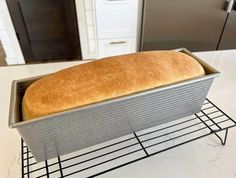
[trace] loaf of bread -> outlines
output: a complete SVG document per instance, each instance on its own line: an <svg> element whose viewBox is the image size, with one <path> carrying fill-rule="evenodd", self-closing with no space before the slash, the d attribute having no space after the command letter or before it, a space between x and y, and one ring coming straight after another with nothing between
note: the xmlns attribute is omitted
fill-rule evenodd
<svg viewBox="0 0 236 178"><path fill-rule="evenodd" d="M177 82L202 76L205 74L203 67L193 58L181 52L169 51L151 51L149 52L142 52L131 54L106 58L71 67L49 75L38 80L29 86L25 92L23 99L22 106L23 120L28 120L58 112L114 98L157 87Z"/></svg>

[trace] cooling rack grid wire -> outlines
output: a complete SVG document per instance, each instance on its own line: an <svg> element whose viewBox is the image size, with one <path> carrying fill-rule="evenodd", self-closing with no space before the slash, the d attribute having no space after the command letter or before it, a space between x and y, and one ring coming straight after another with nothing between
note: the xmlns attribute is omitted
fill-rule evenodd
<svg viewBox="0 0 236 178"><path fill-rule="evenodd" d="M95 177L135 162L149 157L187 143L213 134L219 139L221 144L225 146L229 128L236 126L236 122L214 104L210 100L206 99L202 108L201 112L197 113L194 115L187 117L168 123L137 132L97 145L65 155L39 163L36 162L33 156L22 139L22 178L45 177L47 178L52 177Z"/></svg>

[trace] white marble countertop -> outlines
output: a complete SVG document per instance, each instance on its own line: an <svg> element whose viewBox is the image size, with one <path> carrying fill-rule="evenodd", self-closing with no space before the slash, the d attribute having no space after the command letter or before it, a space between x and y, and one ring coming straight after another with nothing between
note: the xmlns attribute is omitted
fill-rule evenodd
<svg viewBox="0 0 236 178"><path fill-rule="evenodd" d="M143 178L141 177L158 178L156 177L165 178L173 177L178 178L188 177L195 178L203 178L207 177L212 178L231 178L236 177L236 128L231 128L229 132L227 143L225 146L222 146L217 138L213 135L184 145L135 163L110 172L101 176L102 177L126 178L128 177ZM0 177L7 178L15 178L21 176L21 155L20 137L16 130L8 128L8 118L11 84L12 80L20 79L52 72L77 64L82 63L78 61L76 62L68 62L43 64L12 66L0 67L0 136ZM226 51L201 52L195 53L195 54L213 66L221 72L221 76L215 80L207 97L212 101L230 116L236 119L236 111L235 107L236 103L236 68L236 50L228 50Z"/></svg>

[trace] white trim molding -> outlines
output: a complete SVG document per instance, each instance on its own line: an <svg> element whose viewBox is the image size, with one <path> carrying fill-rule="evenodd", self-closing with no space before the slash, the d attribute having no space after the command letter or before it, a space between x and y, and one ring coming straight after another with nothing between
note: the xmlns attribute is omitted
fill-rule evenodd
<svg viewBox="0 0 236 178"><path fill-rule="evenodd" d="M82 58L83 60L90 59L96 59L98 54L97 40L96 25L96 21L94 5L94 1L92 0L75 0L76 6L77 18L79 33L81 48Z"/></svg>
<svg viewBox="0 0 236 178"><path fill-rule="evenodd" d="M2 43L3 47L6 54L6 60L7 64L25 64L25 62L23 54L18 40L16 35L15 31L10 15L7 4L6 0L0 0L0 17L2 21L3 29L5 35L8 35L4 38L7 38L8 40L6 45L4 41L2 41ZM10 49L12 50L9 50Z"/></svg>

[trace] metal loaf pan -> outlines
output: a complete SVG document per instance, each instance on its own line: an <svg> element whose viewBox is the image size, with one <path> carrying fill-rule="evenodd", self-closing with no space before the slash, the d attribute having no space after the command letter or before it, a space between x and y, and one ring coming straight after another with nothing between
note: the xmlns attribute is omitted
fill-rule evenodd
<svg viewBox="0 0 236 178"><path fill-rule="evenodd" d="M206 72L206 76L180 82L132 94L126 96L108 100L58 113L28 121L22 121L21 110L21 100L25 90L30 84L41 77L13 81L12 85L9 124L9 128L16 128L27 145L35 158L39 162L75 151L87 147L115 138L156 125L168 122L199 112L205 99L214 78L218 76L219 72L195 56L185 49L180 49L180 51L193 57L202 64Z"/></svg>

